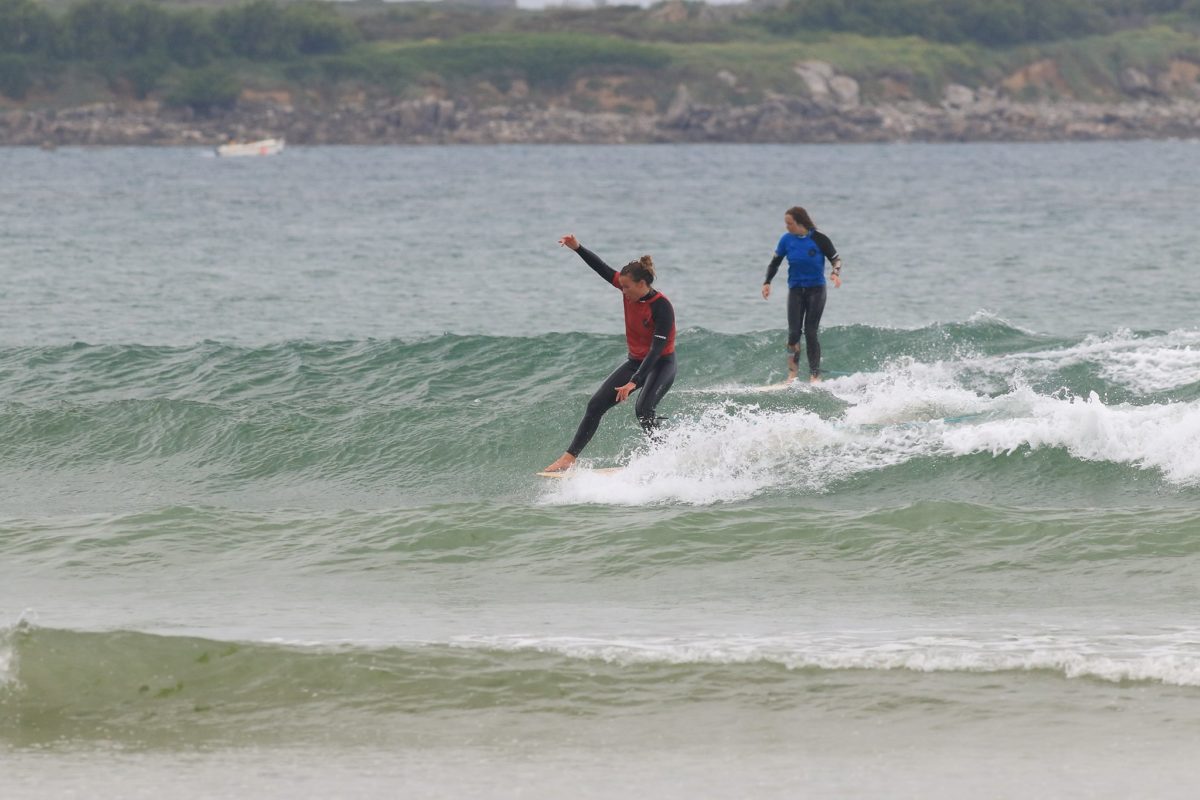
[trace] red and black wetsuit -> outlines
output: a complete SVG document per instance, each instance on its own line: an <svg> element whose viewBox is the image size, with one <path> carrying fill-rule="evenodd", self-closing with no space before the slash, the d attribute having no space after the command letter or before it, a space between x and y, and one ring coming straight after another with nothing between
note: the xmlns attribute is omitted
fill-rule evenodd
<svg viewBox="0 0 1200 800"><path fill-rule="evenodd" d="M577 457L595 433L602 416L616 404L616 388L631 382L642 389L635 404L635 412L642 427L650 435L657 427L656 407L673 383L676 375L675 346L676 327L673 307L665 295L653 289L634 302L623 296L628 359L609 375L589 400L585 415L567 452ZM604 280L619 289L619 273L590 251L580 245L576 252Z"/></svg>

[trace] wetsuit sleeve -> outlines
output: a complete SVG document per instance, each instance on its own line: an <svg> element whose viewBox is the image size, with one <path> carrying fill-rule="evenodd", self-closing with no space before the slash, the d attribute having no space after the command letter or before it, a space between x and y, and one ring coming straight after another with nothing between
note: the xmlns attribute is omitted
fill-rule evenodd
<svg viewBox="0 0 1200 800"><path fill-rule="evenodd" d="M775 255L769 264L764 284L770 284L777 273L779 267L783 259L783 255Z"/></svg>
<svg viewBox="0 0 1200 800"><path fill-rule="evenodd" d="M630 381L640 388L658 360L668 341L668 337L675 324L675 316L673 308L665 297L651 304L651 314L655 332L652 341L651 348Z"/></svg>
<svg viewBox="0 0 1200 800"><path fill-rule="evenodd" d="M787 246L788 234L784 234L779 240L776 247L773 258L768 267L768 271L764 283L769 284L775 276L781 263L787 252Z"/></svg>
<svg viewBox="0 0 1200 800"><path fill-rule="evenodd" d="M601 259L589 250L581 245L576 251L581 258L603 279L611 285L614 285L614 279L617 273Z"/></svg>
<svg viewBox="0 0 1200 800"><path fill-rule="evenodd" d="M823 254L831 263L839 259L839 255L835 247L829 237L822 233L814 230L812 234L813 240L817 243Z"/></svg>

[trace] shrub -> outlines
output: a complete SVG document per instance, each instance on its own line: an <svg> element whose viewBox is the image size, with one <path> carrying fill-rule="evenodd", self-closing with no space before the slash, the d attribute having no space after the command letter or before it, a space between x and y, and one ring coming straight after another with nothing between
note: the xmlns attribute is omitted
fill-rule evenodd
<svg viewBox="0 0 1200 800"><path fill-rule="evenodd" d="M187 73L167 99L168 104L179 107L186 106L201 114L206 114L216 109L232 108L236 103L241 91L241 83L229 69L214 66L193 70Z"/></svg>
<svg viewBox="0 0 1200 800"><path fill-rule="evenodd" d="M603 66L609 68L651 69L664 67L672 60L665 50L656 46L619 39L566 33L560 34L523 34L473 35L442 43L416 45L396 50L398 59L411 65L411 72L431 72L450 77L466 77L479 76L500 81L515 75L523 76L529 83L550 86L564 86L576 72L585 67Z"/></svg>
<svg viewBox="0 0 1200 800"><path fill-rule="evenodd" d="M0 0L0 54L24 54L37 53L49 55L53 51L57 30L54 18L50 14L42 5L31 0Z"/></svg>
<svg viewBox="0 0 1200 800"><path fill-rule="evenodd" d="M0 54L0 93L12 99L19 100L24 99L33 83L32 76L26 58L18 55Z"/></svg>

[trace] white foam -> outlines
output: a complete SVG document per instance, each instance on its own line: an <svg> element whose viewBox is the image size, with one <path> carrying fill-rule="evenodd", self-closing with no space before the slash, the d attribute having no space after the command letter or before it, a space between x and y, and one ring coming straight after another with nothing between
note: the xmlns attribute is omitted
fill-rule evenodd
<svg viewBox="0 0 1200 800"><path fill-rule="evenodd" d="M5 628L0 628L0 688L16 684L18 665L14 639L34 627L37 615L33 609L25 609L14 624Z"/></svg>
<svg viewBox="0 0 1200 800"><path fill-rule="evenodd" d="M548 500L559 503L613 503L638 505L657 502L676 502L703 504L744 499L777 482L784 463L806 451L823 448L839 435L833 424L808 411L771 412L761 410L758 406L727 403L707 409L697 419L683 423L666 433L660 445L634 454L623 471L609 475L582 474L552 485Z"/></svg>
<svg viewBox="0 0 1200 800"><path fill-rule="evenodd" d="M844 422L860 425L882 425L918 421L929 421L946 417L985 412L992 403L992 399L959 385L956 380L957 366L948 362L923 364L910 359L899 359L880 373L863 373L826 381L825 388L852 405L844 414Z"/></svg>
<svg viewBox="0 0 1200 800"><path fill-rule="evenodd" d="M1036 335L1036 331L1019 325L987 309L979 309L968 317L967 321L969 324L988 323L996 323L1005 327L1019 331L1028 335Z"/></svg>
<svg viewBox="0 0 1200 800"><path fill-rule="evenodd" d="M13 680L12 652L10 644L6 641L0 639L0 687L8 686Z"/></svg>
<svg viewBox="0 0 1200 800"><path fill-rule="evenodd" d="M1180 330L1140 338L1127 329L1104 336L1089 336L1080 343L1069 347L975 359L965 362L969 366L1004 375L1023 373L1029 376L1042 375L1080 364L1098 364L1103 378L1143 394L1152 394L1196 383L1200 374L1200 330Z"/></svg>
<svg viewBox="0 0 1200 800"><path fill-rule="evenodd" d="M582 637L543 637L529 636L461 637L450 642L455 646L512 651L531 651L560 655L572 659L599 660L623 666L662 664L709 664L728 665L770 663L793 669L814 668L830 670L899 670L919 672L986 672L1049 670L1070 678L1093 678L1116 682L1125 680L1152 681L1181 686L1200 686L1200 645L1192 634L1128 635L1045 635L1009 634L984 637L921 635L890 639L873 632L867 635L830 635L667 637L609 639Z"/></svg>
<svg viewBox="0 0 1200 800"><path fill-rule="evenodd" d="M1025 389L1018 392L1029 407L1028 416L984 421L974 425L947 427L942 435L945 448L953 455L989 452L995 455L1010 455L1021 448L1063 448L1076 458L1088 461L1124 464L1146 469L1158 469L1169 482L1186 485L1200 484L1200 405L1192 403L1135 406L1126 404L1106 406L1094 392L1086 399L1044 397Z"/></svg>
<svg viewBox="0 0 1200 800"><path fill-rule="evenodd" d="M16 658L12 641L13 629L0 630L0 688L8 686L16 680Z"/></svg>
<svg viewBox="0 0 1200 800"><path fill-rule="evenodd" d="M1200 345L1190 343L1181 346L1173 341L1157 347L1141 347L1134 349L1113 352L1108 362L1102 369L1103 376L1108 380L1131 388L1143 394L1167 391L1197 382L1200 377Z"/></svg>
<svg viewBox="0 0 1200 800"><path fill-rule="evenodd" d="M745 499L772 487L785 486L791 491L825 492L834 483L865 472L886 468L934 451L938 439L909 426L869 427L823 418L806 410L765 410L757 405L728 402L705 410L697 419L683 422L664 434L658 445L634 453L623 471L611 475L582 474L549 487L545 500L554 504L591 503L640 505L665 502L701 505Z"/></svg>
<svg viewBox="0 0 1200 800"><path fill-rule="evenodd" d="M960 385L963 362L922 363L901 358L882 370L829 379L821 387L848 404L841 417L828 419L804 408L766 409L757 404L728 400L675 423L655 446L634 451L625 470L613 475L582 474L547 488L545 502L622 504L681 503L700 505L743 500L778 487L804 492L823 492L849 478L921 458L966 456L983 453L1005 458L1022 449L1062 448L1075 458L1158 471L1166 481L1180 485L1200 485L1200 403L1105 404L1095 392L1083 399L1064 393L1038 394L1015 372L1006 376L1007 389L996 395ZM1057 367L1095 347L1111 354L1118 339L1080 347L1046 359Z"/></svg>

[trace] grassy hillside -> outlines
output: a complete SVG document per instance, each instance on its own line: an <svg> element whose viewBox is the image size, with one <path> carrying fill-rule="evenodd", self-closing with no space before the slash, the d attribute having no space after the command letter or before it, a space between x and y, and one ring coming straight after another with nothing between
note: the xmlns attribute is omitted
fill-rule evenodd
<svg viewBox="0 0 1200 800"><path fill-rule="evenodd" d="M406 97L433 93L485 102L552 101L581 108L662 109L681 82L701 101L736 105L760 101L767 93L803 94L795 64L820 59L859 82L864 101L910 97L936 100L948 83L1001 88L1022 97L1110 99L1130 90L1121 77L1130 68L1152 75L1170 72L1180 61L1200 64L1200 0L794 0L777 7L719 6L670 2L646 9L622 5L591 10L492 11L435 3L222 2L201 0L157 4L111 0L0 0L0 95L9 105L48 106L97 101L152 99L201 111L234 105L250 90L285 92L297 102L322 102L351 95ZM1048 61L1035 80L1020 79L1023 68Z"/></svg>

